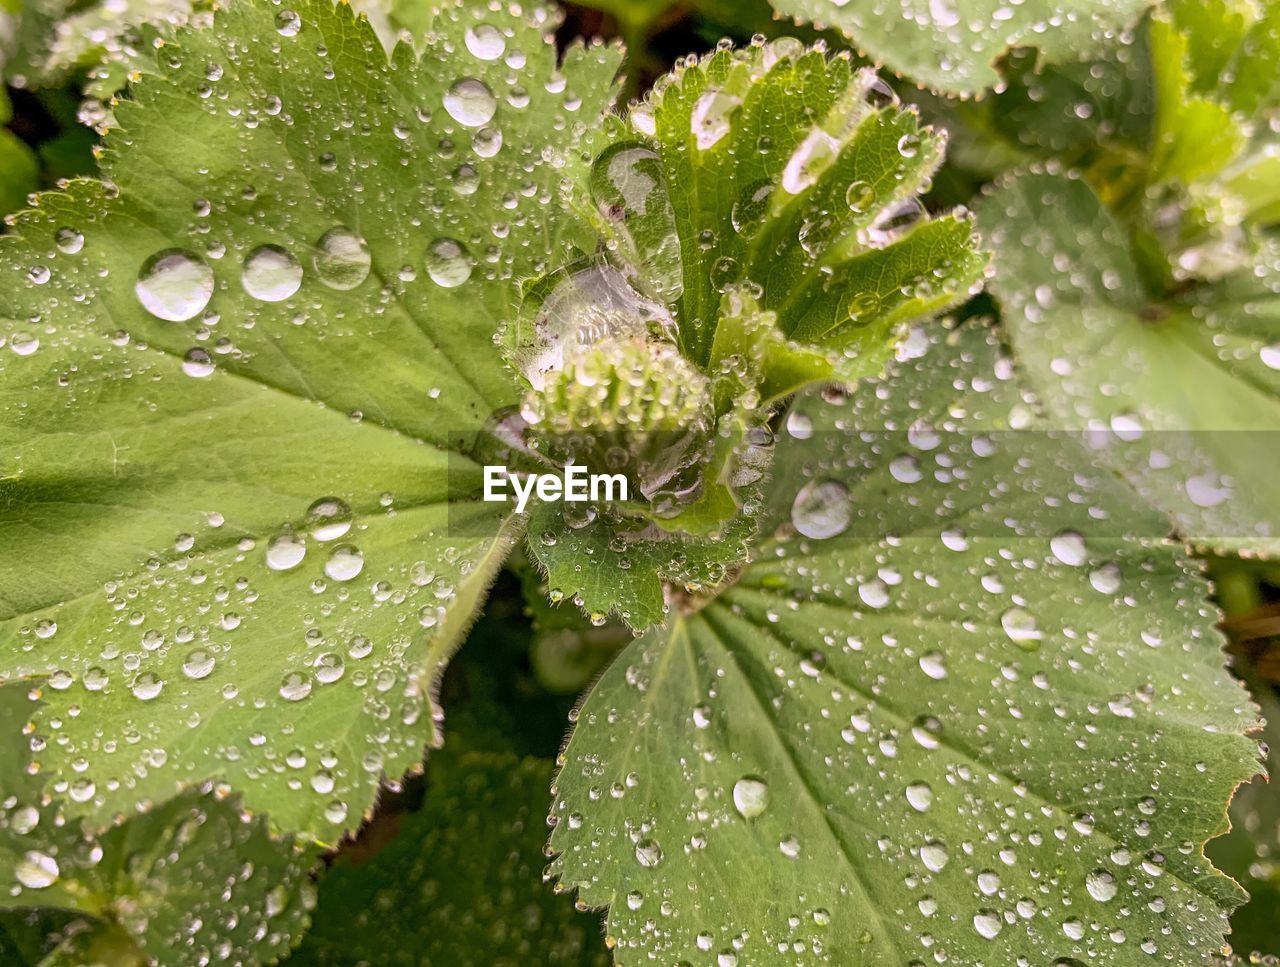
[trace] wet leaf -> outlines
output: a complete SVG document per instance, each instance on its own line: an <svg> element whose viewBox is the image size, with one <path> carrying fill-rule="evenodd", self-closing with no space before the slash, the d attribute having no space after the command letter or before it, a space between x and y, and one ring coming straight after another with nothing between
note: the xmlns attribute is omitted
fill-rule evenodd
<svg viewBox="0 0 1280 967"><path fill-rule="evenodd" d="M1032 428L1030 409L986 332L962 333L848 399L808 397L791 414L796 430L779 450L768 534L738 582L710 601L691 600L668 624L636 641L604 674L582 707L556 783L553 873L589 906L606 907L616 962L783 964L801 958L867 965L920 961L1133 964L1217 949L1241 892L1205 861L1198 845L1225 828L1224 807L1236 784L1255 771L1254 708L1225 670L1207 584L1178 547L1161 539L1162 521L1069 440Z"/></svg>
<svg viewBox="0 0 1280 967"><path fill-rule="evenodd" d="M546 797L553 767L549 761L505 755L443 752L432 757L428 770L429 789L421 809L401 818L394 839L368 860L339 860L320 883L315 925L289 965L347 965L360 962L390 967L520 967L524 965L603 965L609 962L595 917L576 912L569 896L558 897L542 879Z"/></svg>
<svg viewBox="0 0 1280 967"><path fill-rule="evenodd" d="M871 0L771 0L778 12L841 29L857 47L899 74L935 90L961 95L979 93L1000 80L994 63L1012 47L1034 47L1048 61L1072 61L1104 45L1152 4L1149 0L1034 0L1012 5L994 0L930 0L927 4L919 2Z"/></svg>
<svg viewBox="0 0 1280 967"><path fill-rule="evenodd" d="M0 908L69 912L88 919L63 926L64 944L51 956L51 963L159 963L181 967L231 959L260 963L277 959L295 945L307 925L311 899L306 873L315 853L270 836L264 820L243 814L238 802L200 789L188 789L155 808L99 832L65 817L85 789L84 778L63 784L59 798L49 802L41 793L40 758L31 759L25 747L37 742L23 733L32 707L21 685L0 687L0 728L5 756L0 765L6 795L0 813ZM46 916L43 926L52 928L56 921Z"/></svg>
<svg viewBox="0 0 1280 967"><path fill-rule="evenodd" d="M45 677L49 684L35 727L47 742L42 774L50 786L81 774L95 791L66 808L101 820L171 796L180 784L218 777L276 825L331 843L362 820L383 775L399 777L436 737L433 685L519 529L506 507L479 504L480 454L490 416L518 399L492 340L527 279L585 231L552 200L578 161L561 149L598 118L610 95L618 55L602 47L571 49L559 68L547 11L497 15L454 3L443 7L419 57L402 45L389 62L371 29L347 9L319 0L281 9L234 3L210 31L186 31L162 50L162 76L144 79L118 108L120 127L107 141L103 183L76 182L19 219L16 236L0 239L0 525L0 675Z"/></svg>
<svg viewBox="0 0 1280 967"><path fill-rule="evenodd" d="M996 254L992 290L999 299L1018 362L1059 426L1092 430L1097 444L1096 458L1118 467L1138 490L1169 515L1179 533L1193 542L1218 549L1272 555L1280 551L1280 526L1272 494L1274 438L1280 427L1280 254L1272 244L1254 261L1217 282L1188 287L1167 296L1147 296L1126 232L1081 179L1032 174L1014 178L980 205L980 221Z"/></svg>

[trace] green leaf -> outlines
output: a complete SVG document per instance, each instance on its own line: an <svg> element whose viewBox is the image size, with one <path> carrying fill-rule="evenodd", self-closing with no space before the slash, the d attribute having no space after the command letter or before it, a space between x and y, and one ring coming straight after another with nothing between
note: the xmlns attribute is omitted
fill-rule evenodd
<svg viewBox="0 0 1280 967"><path fill-rule="evenodd" d="M1102 433L1097 456L1117 466L1137 489L1169 515L1179 533L1190 541L1221 550L1275 554L1280 551L1280 526L1272 493L1274 436L1280 426L1280 251L1271 245L1256 262L1219 281L1187 288L1158 300L1147 299L1124 229L1079 178L1032 174L1012 179L979 206L980 224L996 255L991 291L998 297L1017 360L1057 424Z"/></svg>
<svg viewBox="0 0 1280 967"><path fill-rule="evenodd" d="M721 50L663 80L649 99L631 110L634 140L615 145L597 160L593 181L595 203L611 224L614 250L631 263L646 291L670 304L686 356L707 366L721 321L724 291L739 284L757 290L762 309L776 314L776 326L785 338L832 354L835 374L845 380L880 373L905 322L932 314L962 300L980 278L984 259L976 250L967 222L954 213L928 220L916 197L941 162L944 143L921 125L914 111L900 107L872 72L855 69L846 56L831 57L786 39L741 50Z"/></svg>
<svg viewBox="0 0 1280 967"><path fill-rule="evenodd" d="M526 965L603 965L609 963L596 918L578 913L568 897L558 897L542 879L545 807L552 770L550 761L504 755L442 752L430 759L426 800L417 812L401 817L393 839L370 858L339 859L321 881L314 927L289 965L348 965L358 962L390 967L522 967Z"/></svg>
<svg viewBox="0 0 1280 967"><path fill-rule="evenodd" d="M986 256L976 250L967 218L955 212L929 220L917 196L941 161L943 142L895 102L884 83L841 58L787 40L721 50L664 78L646 101L632 108L629 128L620 121L606 126L584 205L604 237L607 256L577 262L538 282L507 339L510 356L531 387L523 410L570 441L602 426L656 425L653 418L613 412L643 384L674 395L662 414L671 450L702 447L700 479L690 482L678 474L656 494L645 489L629 515L604 514L580 527L561 523L558 508L539 509L530 524L531 553L548 572L548 586L601 618L614 611L637 629L661 621L666 605L663 584L712 586L742 558L753 531L751 486L760 472L738 472L769 446L762 423L769 406L802 387L834 378L849 381L881 372L905 326L962 300L981 278ZM627 450L611 437L592 448L612 454ZM668 452L652 462L662 467L681 458Z"/></svg>
<svg viewBox="0 0 1280 967"><path fill-rule="evenodd" d="M161 57L162 76L145 78L118 108L120 127L107 141L103 183L77 182L19 219L16 236L0 240L0 506L0 675L49 677L46 705L36 717L51 786L83 774L96 791L72 810L103 819L215 776L279 827L332 843L370 807L382 776L401 776L436 739L434 683L519 530L519 521L478 501L481 468L473 457L493 415L519 399L492 340L518 298L518 285L586 232L552 200L580 161L562 149L597 121L610 96L618 55L604 47L571 47L558 67L548 13L491 14L460 3L443 5L420 55L401 45L389 61L370 28L345 8L314 0L282 10L238 2L219 14L215 30L181 32Z"/></svg>
<svg viewBox="0 0 1280 967"><path fill-rule="evenodd" d="M1037 48L1044 59L1055 62L1075 60L1103 46L1151 5L1151 0L1032 0L1014 5L995 0L930 0L929 4L901 2L887 5L877 0L771 0L780 13L842 30L860 49L895 72L934 90L963 95L978 93L1000 81L995 64L1011 47L1028 46Z"/></svg>
<svg viewBox="0 0 1280 967"><path fill-rule="evenodd" d="M555 790L552 871L590 907L609 906L608 932L620 962L792 964L799 958L869 966L938 959L967 964L1142 964L1154 954L1180 961L1217 948L1241 892L1204 860L1200 844L1225 828L1224 809L1234 787L1256 769L1252 705L1225 670L1206 583L1180 549L1158 537L1162 521L1068 439L1025 427L1031 412L986 332L959 333L848 400L804 397L789 418L790 438L779 449L767 538L733 586L635 642L602 676L578 716Z"/></svg>
<svg viewBox="0 0 1280 967"><path fill-rule="evenodd" d="M232 957L259 963L277 959L296 943L306 927L311 900L305 874L315 854L270 836L264 820L243 815L236 801L194 788L100 833L67 819L68 807L93 789L84 778L62 786L67 799L49 801L41 795L40 758L29 763L23 747L35 742L23 734L31 707L20 684L0 687L0 734L5 752L0 769L6 796L0 815L0 908L59 910L88 916L92 921L67 940L85 964L112 952L111 963L146 962L194 966Z"/></svg>
<svg viewBox="0 0 1280 967"><path fill-rule="evenodd" d="M39 163L29 146L6 128L0 128L0 217L26 207L28 195L39 187Z"/></svg>

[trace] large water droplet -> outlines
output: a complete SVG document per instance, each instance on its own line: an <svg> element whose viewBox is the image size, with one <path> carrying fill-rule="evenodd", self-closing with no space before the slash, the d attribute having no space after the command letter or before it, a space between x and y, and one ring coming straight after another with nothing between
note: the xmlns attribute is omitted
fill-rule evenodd
<svg viewBox="0 0 1280 967"><path fill-rule="evenodd" d="M991 910L984 909L975 914L973 920L974 927L980 936L989 940L994 939L1002 930L1003 922L998 913Z"/></svg>
<svg viewBox="0 0 1280 967"><path fill-rule="evenodd" d="M468 50L474 56L481 60L490 61L496 60L502 56L506 48L506 41L501 31L493 25L482 23L467 29L464 39Z"/></svg>
<svg viewBox="0 0 1280 967"><path fill-rule="evenodd" d="M917 782L907 786L905 790L905 797L912 808L921 813L928 811L933 801L933 790L927 783Z"/></svg>
<svg viewBox="0 0 1280 967"><path fill-rule="evenodd" d="M208 304L214 289L214 275L208 265L191 253L176 248L155 254L143 264L135 286L135 292L144 309L156 317L169 321L185 321L199 314Z"/></svg>
<svg viewBox="0 0 1280 967"><path fill-rule="evenodd" d="M51 886L58 880L60 873L58 862L51 856L36 849L25 852L15 868L15 877L21 885L29 889L42 889Z"/></svg>
<svg viewBox="0 0 1280 967"><path fill-rule="evenodd" d="M264 245L251 252L244 262L241 282L246 292L253 298L267 302L279 302L292 296L300 287L303 275L302 267L292 254L280 246Z"/></svg>
<svg viewBox="0 0 1280 967"><path fill-rule="evenodd" d="M1117 883L1115 877L1110 871L1100 868L1092 871L1086 876L1085 883L1089 893L1096 901L1107 902L1113 899L1117 893Z"/></svg>
<svg viewBox="0 0 1280 967"><path fill-rule="evenodd" d="M215 656L211 651L205 648L196 648L189 652L182 665L182 670L187 677L197 680L208 677L212 672L215 666Z"/></svg>
<svg viewBox="0 0 1280 967"><path fill-rule="evenodd" d="M948 864L949 856L946 845L937 840L927 842L921 847L920 854L921 860L928 870L934 872L939 872Z"/></svg>
<svg viewBox="0 0 1280 967"><path fill-rule="evenodd" d="M474 78L463 78L454 83L444 96L443 101L446 111L457 122L467 127L479 127L488 123L496 113L497 101L489 87L483 82Z"/></svg>
<svg viewBox="0 0 1280 967"><path fill-rule="evenodd" d="M762 814L769 805L769 790L767 784L759 777L747 776L738 780L733 787L733 799L736 810L746 819L752 819Z"/></svg>
<svg viewBox="0 0 1280 967"><path fill-rule="evenodd" d="M637 843L635 849L635 858L642 867L651 868L656 867L662 861L663 852L659 844L651 838L644 838Z"/></svg>
<svg viewBox="0 0 1280 967"><path fill-rule="evenodd" d="M268 543L266 551L266 562L269 568L278 571L285 571L293 568L302 562L306 552L306 548L303 540L291 533L286 532L271 539Z"/></svg>
<svg viewBox="0 0 1280 967"><path fill-rule="evenodd" d="M298 672L290 672L283 677L279 690L280 696L288 701L300 701L309 696L312 690L312 682L309 676Z"/></svg>
<svg viewBox="0 0 1280 967"><path fill-rule="evenodd" d="M352 517L350 509L344 501L333 497L326 497L316 501L307 510L307 520L312 536L321 542L334 540L343 536L349 531L352 525Z"/></svg>
<svg viewBox="0 0 1280 967"><path fill-rule="evenodd" d="M355 546L347 544L336 547L324 567L325 574L332 579L338 581L349 581L359 575L364 565L363 554Z"/></svg>
<svg viewBox="0 0 1280 967"><path fill-rule="evenodd" d="M847 530L852 518L852 507L848 487L836 480L812 480L803 486L794 499L791 513L792 523L801 535L814 539L827 539L837 536Z"/></svg>
<svg viewBox="0 0 1280 967"><path fill-rule="evenodd" d="M1060 561L1068 566L1077 567L1085 563L1087 559L1087 549L1083 536L1073 531L1065 531L1053 537L1050 543L1051 552Z"/></svg>
<svg viewBox="0 0 1280 967"><path fill-rule="evenodd" d="M451 238L439 238L428 246L425 257L425 264L430 278L437 284L445 288L454 288L460 286L468 280L472 272L473 262L466 248L459 242Z"/></svg>
<svg viewBox="0 0 1280 967"><path fill-rule="evenodd" d="M1001 625L1006 634L1012 642L1021 648L1032 651L1038 649L1039 643L1043 637L1034 616L1021 607L1015 607L1007 610L1001 616Z"/></svg>
<svg viewBox="0 0 1280 967"><path fill-rule="evenodd" d="M150 701L159 696L164 686L164 681L153 672L143 672L135 677L131 686L132 694L141 701Z"/></svg>
<svg viewBox="0 0 1280 967"><path fill-rule="evenodd" d="M319 241L313 261L318 276L325 285L338 290L349 290L355 288L368 277L371 265L371 257L364 239L343 227L335 227L324 234Z"/></svg>
<svg viewBox="0 0 1280 967"><path fill-rule="evenodd" d="M732 115L743 102L740 97L718 90L708 90L699 97L691 114L691 133L694 137L697 147L702 150L709 149L721 140L730 131Z"/></svg>

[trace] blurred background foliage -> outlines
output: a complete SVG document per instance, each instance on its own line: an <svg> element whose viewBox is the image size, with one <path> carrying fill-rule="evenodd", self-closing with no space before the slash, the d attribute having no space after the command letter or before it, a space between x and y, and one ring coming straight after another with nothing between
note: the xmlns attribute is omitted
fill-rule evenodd
<svg viewBox="0 0 1280 967"><path fill-rule="evenodd" d="M542 884L545 796L577 697L630 637L621 626L591 627L571 605L551 606L534 568L516 560L501 577L485 613L444 677L443 701L450 727L446 749L429 757L425 773L395 788L360 834L330 857L319 890L316 926L290 961L306 965L353 962L344 920L327 911L360 909L379 928L362 932L365 963L495 964L480 941L498 935L513 964L608 964L598 920ZM935 210L970 204L1003 172L1030 162L1076 168L1119 210L1142 205L1160 179L1158 159L1146 149L1155 119L1148 83L1130 67L1140 57L1164 57L1144 24L1125 43L1091 62L1053 67L1016 48L999 63L1003 90L975 100L948 99L884 72L900 97L950 133L950 153L927 198ZM0 215L25 208L29 194L96 172L96 153L111 124L111 98L129 96L127 82L146 66L164 25L209 15L209 4L184 0L0 0ZM596 0L565 5L559 40L598 36L622 40L627 51L623 98L640 97L685 54L707 52L721 42L790 35L841 50L849 43L838 34L778 19L766 0ZM1248 684L1271 724L1264 738L1280 749L1280 564L1206 554L1235 670ZM1236 952L1280 953L1280 795L1259 778L1239 792L1232 809L1233 831L1209 844L1208 854L1254 896L1233 918ZM59 913L0 913L0 963L35 964L78 929L76 919ZM1274 171L1276 120L1265 113L1252 137L1263 167L1242 181L1260 230L1269 234L1280 215L1280 172ZM355 3L387 41L418 28L426 4L367 0ZM1184 17L1231 14L1232 4L1211 0L1202 6L1174 3ZM1169 240L1139 218L1134 221L1138 247L1160 250ZM984 293L961 312L988 314L998 307ZM1186 115L1172 122L1193 130L1205 151L1204 133ZM502 904L526 911L519 923L502 919ZM1193 101L1200 78L1191 77L1184 103Z"/></svg>

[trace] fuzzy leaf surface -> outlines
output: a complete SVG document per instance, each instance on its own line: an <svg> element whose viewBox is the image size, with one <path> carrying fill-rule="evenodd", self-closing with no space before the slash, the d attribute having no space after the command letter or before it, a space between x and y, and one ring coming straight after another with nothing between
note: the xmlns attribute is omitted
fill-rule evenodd
<svg viewBox="0 0 1280 967"><path fill-rule="evenodd" d="M842 30L860 49L895 72L939 92L964 95L977 94L1000 80L994 64L1013 46L1035 46L1048 61L1071 61L1091 50L1097 50L1151 5L1151 0L1031 0L1014 6L995 0L891 0L771 0L777 12Z"/></svg>
<svg viewBox="0 0 1280 967"><path fill-rule="evenodd" d="M1205 582L1179 548L1159 537L1163 520L1065 439L1027 428L1024 397L984 331L955 336L844 402L803 398L788 423L799 431L780 448L768 537L734 586L634 642L604 674L581 709L556 785L553 872L589 906L609 906L608 930L619 965L658 960L710 966L722 957L762 966L825 961L866 967L941 957L960 963L1149 963L1149 948L1175 960L1217 948L1241 891L1204 860L1200 844L1225 828L1225 806L1236 784L1256 770L1252 704L1226 671Z"/></svg>
<svg viewBox="0 0 1280 967"><path fill-rule="evenodd" d="M546 10L492 15L458 3L440 8L419 53L400 45L389 59L371 29L347 8L316 0L286 10L238 2L219 14L215 29L182 31L119 112L102 166L113 186L84 181L43 199L0 244L0 334L0 676L48 676L46 704L36 717L47 782L69 782L71 763L82 760L96 791L73 809L101 820L215 776L276 825L330 842L361 821L383 775L402 775L435 737L433 684L518 531L506 508L477 503L481 469L473 457L492 415L518 398L492 341L527 279L583 231L552 199L576 161L559 150L607 106L618 56L605 48L572 48L558 68Z"/></svg>
<svg viewBox="0 0 1280 967"><path fill-rule="evenodd" d="M1228 551L1273 555L1280 552L1280 523L1273 495L1274 447L1280 425L1280 252L1267 245L1255 262L1218 281L1200 284L1161 301L1147 300L1125 230L1082 180L1032 173L1012 179L980 204L979 220L996 254L992 291L998 296L1019 364L1058 425L1099 432L1099 458L1114 464L1138 490L1169 515L1180 534L1193 542Z"/></svg>

